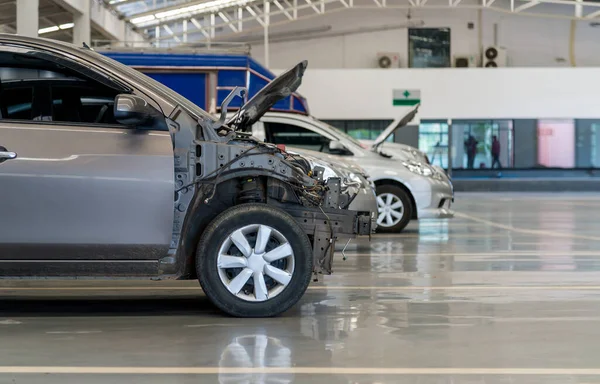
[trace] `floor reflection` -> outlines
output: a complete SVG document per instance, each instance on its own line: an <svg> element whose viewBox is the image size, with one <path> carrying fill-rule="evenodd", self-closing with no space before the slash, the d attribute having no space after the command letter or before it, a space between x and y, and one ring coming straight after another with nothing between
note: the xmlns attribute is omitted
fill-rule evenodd
<svg viewBox="0 0 600 384"><path fill-rule="evenodd" d="M285 384L293 382L294 378L294 374L290 373L274 373L270 374L264 373L227 373L226 368L236 367L237 368L288 368L292 367L292 355L291 350L287 347L277 338L268 336L264 334L253 334L234 337L231 342L224 348L219 361L219 367L222 368L224 373L218 373L219 383L226 384Z"/></svg>

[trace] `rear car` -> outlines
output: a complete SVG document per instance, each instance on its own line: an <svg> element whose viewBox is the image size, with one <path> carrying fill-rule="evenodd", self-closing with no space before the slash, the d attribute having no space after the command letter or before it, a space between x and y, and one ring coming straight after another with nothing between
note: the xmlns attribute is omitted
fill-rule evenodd
<svg viewBox="0 0 600 384"><path fill-rule="evenodd" d="M454 197L453 185L444 172L410 155L380 150L379 146L386 138L382 137L369 148L355 139L333 127L311 116L290 113L268 112L252 127L252 134L258 138L279 145L284 145L288 147L306 149L319 152L333 163L349 158L360 164L366 171L375 185L378 205L377 228L378 232L401 232L412 219L439 218L452 218L454 214L451 208ZM398 129L410 122L418 110L413 108L394 129ZM386 134L392 134L393 129Z"/></svg>

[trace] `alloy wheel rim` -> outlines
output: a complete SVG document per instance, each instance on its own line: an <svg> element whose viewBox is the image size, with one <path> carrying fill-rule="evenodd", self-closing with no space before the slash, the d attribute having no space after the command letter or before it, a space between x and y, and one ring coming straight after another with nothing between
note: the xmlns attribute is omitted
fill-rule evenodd
<svg viewBox="0 0 600 384"><path fill-rule="evenodd" d="M228 291L235 296L246 301L255 302L265 301L273 298L280 294L290 284L295 268L294 255L293 250L289 242L279 231L267 225L257 224L251 224L235 230L221 244L217 258L217 266L220 279Z"/></svg>
<svg viewBox="0 0 600 384"><path fill-rule="evenodd" d="M405 211L402 200L395 195L390 193L382 193L377 196L378 214L377 225L388 228L397 225L401 221Z"/></svg>

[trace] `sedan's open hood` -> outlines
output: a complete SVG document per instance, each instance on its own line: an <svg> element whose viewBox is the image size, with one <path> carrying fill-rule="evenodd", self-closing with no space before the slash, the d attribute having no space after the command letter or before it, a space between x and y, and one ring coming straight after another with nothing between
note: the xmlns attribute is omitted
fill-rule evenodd
<svg viewBox="0 0 600 384"><path fill-rule="evenodd" d="M398 129L403 127L407 125L413 120L417 113L420 105L418 104L407 114L401 119L397 123L395 122L391 124L377 137L373 143L373 148L376 149L382 143L391 135Z"/></svg>
<svg viewBox="0 0 600 384"><path fill-rule="evenodd" d="M307 61L303 61L278 76L261 90L245 104L241 107L239 113L236 113L231 119L227 121L227 125L234 127L250 126L256 122L276 103L280 100L291 95L300 86L303 75L307 67Z"/></svg>

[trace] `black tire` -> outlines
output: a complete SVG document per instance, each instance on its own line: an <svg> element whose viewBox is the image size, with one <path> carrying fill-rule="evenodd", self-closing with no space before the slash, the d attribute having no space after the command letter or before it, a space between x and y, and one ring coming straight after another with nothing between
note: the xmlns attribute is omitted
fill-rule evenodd
<svg viewBox="0 0 600 384"><path fill-rule="evenodd" d="M207 227L202 235L197 248L196 259L196 269L200 284L205 293L216 306L227 314L238 317L270 317L283 313L299 301L309 285L313 269L312 245L304 231L294 218L282 210L263 204L252 203L239 205L228 209L215 218ZM294 270L289 284L279 293L275 297L262 301L251 302L240 298L229 291L221 280L217 263L217 255L221 246L234 231L245 226L255 224L267 225L279 231L285 238L293 250Z"/></svg>
<svg viewBox="0 0 600 384"><path fill-rule="evenodd" d="M392 184L385 184L376 187L376 194L378 197L384 194L389 194L393 195L402 202L403 208L402 213L402 217L399 222L391 226L384 226L380 224L377 227L377 232L384 233L399 233L407 226L413 216L413 209L414 209L411 198L403 188Z"/></svg>

